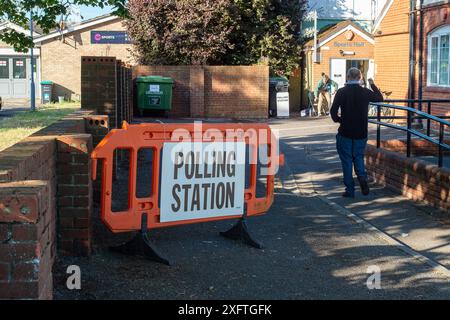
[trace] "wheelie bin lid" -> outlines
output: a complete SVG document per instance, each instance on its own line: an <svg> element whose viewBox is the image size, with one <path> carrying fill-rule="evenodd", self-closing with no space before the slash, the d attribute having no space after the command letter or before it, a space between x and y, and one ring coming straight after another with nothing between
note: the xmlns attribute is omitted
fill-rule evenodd
<svg viewBox="0 0 450 320"><path fill-rule="evenodd" d="M39 84L44 85L53 85L53 82L48 80L44 80Z"/></svg>
<svg viewBox="0 0 450 320"><path fill-rule="evenodd" d="M281 77L270 77L269 80L270 83L275 84L280 82L287 83L289 84L289 80L287 78Z"/></svg>
<svg viewBox="0 0 450 320"><path fill-rule="evenodd" d="M137 76L136 82L145 83L162 83L173 84L174 82L174 80L173 79L169 77L157 76L139 76L138 78Z"/></svg>

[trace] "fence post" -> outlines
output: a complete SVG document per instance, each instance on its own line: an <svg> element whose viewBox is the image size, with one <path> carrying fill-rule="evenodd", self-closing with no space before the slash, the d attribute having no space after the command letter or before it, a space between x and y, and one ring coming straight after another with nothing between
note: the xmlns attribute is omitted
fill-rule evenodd
<svg viewBox="0 0 450 320"><path fill-rule="evenodd" d="M376 105L377 109L377 144L377 149L380 149L381 145L381 123L380 125L381 119L381 109L380 105Z"/></svg>
<svg viewBox="0 0 450 320"><path fill-rule="evenodd" d="M438 165L439 167L443 167L443 149L442 145L444 142L444 127L443 123L440 123L439 138L439 161Z"/></svg>
<svg viewBox="0 0 450 320"><path fill-rule="evenodd" d="M428 117L427 122L427 135L430 136L431 132L431 121ZM431 101L428 101L427 109L427 113L431 115Z"/></svg>
<svg viewBox="0 0 450 320"><path fill-rule="evenodd" d="M408 158L411 157L411 133L412 121L411 112L409 109L407 112L407 156Z"/></svg>

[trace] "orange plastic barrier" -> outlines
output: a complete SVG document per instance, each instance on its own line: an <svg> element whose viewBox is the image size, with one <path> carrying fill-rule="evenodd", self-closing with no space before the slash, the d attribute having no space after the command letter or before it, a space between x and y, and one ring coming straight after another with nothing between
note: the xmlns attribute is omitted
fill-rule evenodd
<svg viewBox="0 0 450 320"><path fill-rule="evenodd" d="M183 136L180 132L191 137L191 142L214 142L218 136L222 136L224 142L243 142L250 147L249 183L245 190L244 200L246 209L244 215L251 216L259 215L268 211L273 202L274 194L274 176L279 166L284 164L284 156L278 152L278 141L267 124L227 124L201 123L201 131L198 130L198 123L180 124L165 124L153 123L130 125L124 122L122 129L111 130L104 139L100 142L91 155L92 161L92 178L96 179L97 160L102 160L101 218L111 231L116 233L141 230L142 215L147 213L146 228L159 228L177 225L219 220L241 218L242 214L218 217L190 220L166 222L160 222L159 188L161 181L160 170L162 165L160 162L162 150L165 143L180 141ZM127 149L130 153L129 185L128 210L121 212L113 212L111 208L112 200L113 172L114 151L118 149ZM146 198L136 198L136 183L138 159L138 153L141 148L152 149L152 193ZM269 160L267 164L266 189L265 197L259 199L256 195L257 173L257 160L259 149L262 145L266 145Z"/></svg>

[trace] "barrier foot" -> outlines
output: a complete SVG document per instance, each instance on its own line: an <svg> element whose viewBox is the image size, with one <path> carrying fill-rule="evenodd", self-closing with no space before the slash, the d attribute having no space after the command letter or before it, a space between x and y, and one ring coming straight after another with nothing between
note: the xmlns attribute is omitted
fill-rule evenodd
<svg viewBox="0 0 450 320"><path fill-rule="evenodd" d="M142 218L142 226L140 232L136 234L134 238L126 243L119 246L114 247L110 247L110 250L127 255L131 255L142 256L156 262L170 266L170 262L159 254L159 253L148 237L146 220L147 222L147 215L143 213Z"/></svg>
<svg viewBox="0 0 450 320"><path fill-rule="evenodd" d="M240 240L244 242L246 244L255 248L259 249L263 249L263 247L260 243L253 239L249 232L245 218L241 218L232 228L227 231L224 232L220 232L221 235L226 238L234 240Z"/></svg>

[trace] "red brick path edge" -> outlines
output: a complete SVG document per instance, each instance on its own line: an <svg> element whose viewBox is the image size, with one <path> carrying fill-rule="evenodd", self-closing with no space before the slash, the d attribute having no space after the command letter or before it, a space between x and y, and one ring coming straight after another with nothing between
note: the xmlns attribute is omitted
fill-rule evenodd
<svg viewBox="0 0 450 320"><path fill-rule="evenodd" d="M52 268L56 254L77 255L87 255L91 254L93 198L93 186L91 180L91 163L89 155L93 148L108 132L108 116L92 115L92 111L85 110L76 112L23 140L0 153L0 299L53 299Z"/></svg>
<svg viewBox="0 0 450 320"><path fill-rule="evenodd" d="M424 161L410 158L396 152L388 151L382 149L378 149L372 145L368 145L366 151L366 164L369 175L379 184L386 186L399 192L408 198L417 201L423 202L434 207L450 213L450 171L428 163Z"/></svg>

